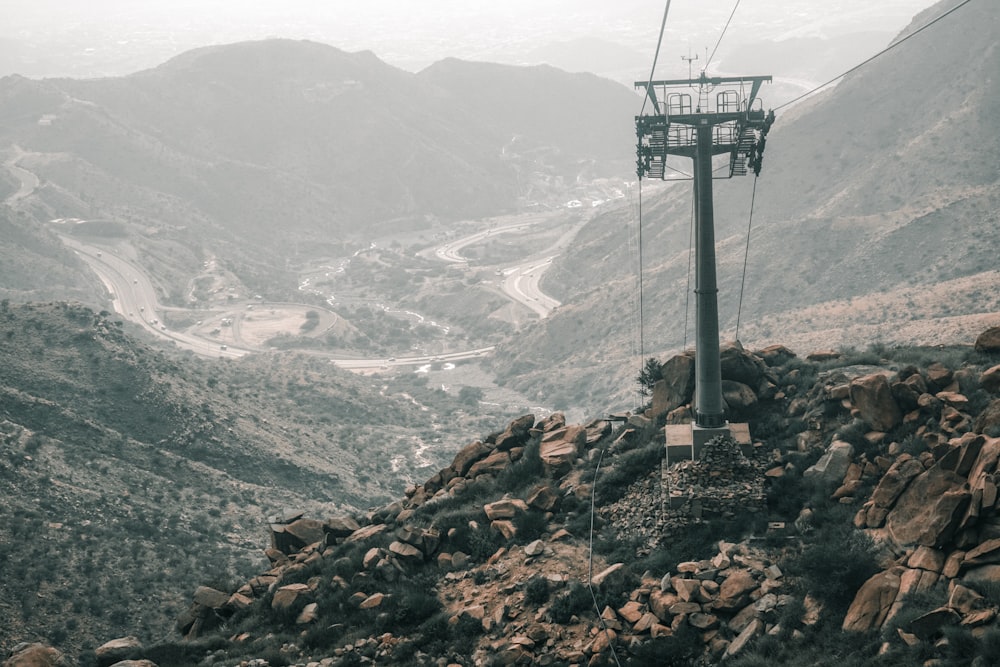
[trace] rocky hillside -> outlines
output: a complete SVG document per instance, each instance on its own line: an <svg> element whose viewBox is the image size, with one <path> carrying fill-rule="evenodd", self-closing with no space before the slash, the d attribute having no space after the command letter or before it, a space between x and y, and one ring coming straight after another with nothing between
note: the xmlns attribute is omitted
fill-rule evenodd
<svg viewBox="0 0 1000 667"><path fill-rule="evenodd" d="M0 583L0 646L8 650L18 638L45 635L69 652L82 650L109 633L137 635L147 641L162 637L193 581L226 581L250 572L265 537L256 530L262 522L292 506L323 514L339 509L357 511L400 494L414 474L428 475L450 457L460 434L496 421L484 412L470 416L466 403L416 382L396 382L392 387L336 369L324 359L288 354L212 362L152 349L136 341L113 316L66 303L16 305L2 299L0 306L0 566L5 575Z"/></svg>
<svg viewBox="0 0 1000 667"><path fill-rule="evenodd" d="M539 420L528 414L459 450L451 463L389 504L362 513L290 514L272 523L258 574L224 587L209 583L192 590L191 605L175 619L176 639L150 646L132 638L115 639L81 660L107 666L128 658L158 665L324 665L391 664L706 665L992 665L1000 658L1000 549L997 483L1000 430L1000 327L964 347L811 353L806 359L779 345L751 353L736 347L724 351L725 393L731 419L749 419L752 445L718 437L706 445L697 460L664 460L663 427L690 418L691 364L679 357L662 365L650 408L642 414L615 416L571 426L558 414ZM50 650L38 645L24 648L25 654Z"/></svg>

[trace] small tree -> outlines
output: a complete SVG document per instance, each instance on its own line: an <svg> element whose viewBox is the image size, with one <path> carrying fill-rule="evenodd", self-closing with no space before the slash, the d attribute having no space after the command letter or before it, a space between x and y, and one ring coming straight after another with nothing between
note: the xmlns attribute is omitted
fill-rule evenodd
<svg viewBox="0 0 1000 667"><path fill-rule="evenodd" d="M648 396L652 393L653 387L657 381L663 379L661 363L655 358L650 356L646 361L643 367L635 379L640 386L641 395Z"/></svg>

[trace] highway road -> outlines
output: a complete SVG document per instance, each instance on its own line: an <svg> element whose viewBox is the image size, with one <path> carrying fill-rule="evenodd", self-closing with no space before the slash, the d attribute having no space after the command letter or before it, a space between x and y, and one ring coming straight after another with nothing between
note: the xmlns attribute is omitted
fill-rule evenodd
<svg viewBox="0 0 1000 667"><path fill-rule="evenodd" d="M115 311L126 319L139 325L156 336L170 340L182 348L203 356L237 358L254 351L227 345L223 348L220 344L185 332L168 329L162 322L163 312L166 308L159 303L152 283L141 267L108 250L80 242L70 237L60 236L63 242L91 267L112 294Z"/></svg>
<svg viewBox="0 0 1000 667"><path fill-rule="evenodd" d="M460 251L468 246L486 239L491 236L513 231L520 231L552 217L552 213L547 214L534 214L526 216L520 221L484 230L437 247L434 251L434 255L438 260L454 263L467 263L468 259L461 255Z"/></svg>
<svg viewBox="0 0 1000 667"><path fill-rule="evenodd" d="M81 242L71 237L60 236L63 242L77 253L95 272L113 296L114 310L124 318L137 324L156 336L172 341L179 347L207 357L237 358L260 351L231 345L221 347L218 342L199 337L190 332L171 330L162 323L162 313L169 309L158 302L155 289L149 277L139 265L109 250ZM493 346L470 350L430 355L393 358L339 358L329 354L317 353L329 358L332 363L342 368L355 371L384 369L395 367L420 366L435 362L452 362L486 356L494 350Z"/></svg>
<svg viewBox="0 0 1000 667"><path fill-rule="evenodd" d="M4 162L4 166L19 180L19 187L18 191L7 197L5 203L9 205L15 204L18 200L26 198L34 192L38 187L40 182L37 176L31 172L17 166L17 162L23 157L24 153L17 145L13 147L14 154Z"/></svg>
<svg viewBox="0 0 1000 667"><path fill-rule="evenodd" d="M545 318L562 303L544 292L540 288L540 281L544 274L551 266L555 258L567 248L581 228L589 222L590 216L585 217L572 226L549 247L540 253L527 258L524 262L498 271L504 276L499 287L508 298L525 306L541 318ZM467 259L459 253L463 248L483 240L489 236L507 232L524 231L532 225L543 220L551 220L555 214L550 214L532 216L516 224L510 224L480 232L446 243L434 249L433 256L442 261L454 263L466 263Z"/></svg>

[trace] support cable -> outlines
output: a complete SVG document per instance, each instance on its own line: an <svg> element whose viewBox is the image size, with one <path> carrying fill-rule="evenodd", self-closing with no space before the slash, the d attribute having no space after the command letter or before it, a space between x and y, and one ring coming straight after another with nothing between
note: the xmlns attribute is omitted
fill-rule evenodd
<svg viewBox="0 0 1000 667"><path fill-rule="evenodd" d="M717 50L722 41L731 22L740 4L740 0L736 0L735 5L710 56L708 57L703 71L707 71L709 65L714 57Z"/></svg>
<svg viewBox="0 0 1000 667"><path fill-rule="evenodd" d="M691 292L690 288L691 276L691 268L693 252L694 238L695 214L695 198L693 195L692 199L690 220L689 227L689 245L688 256L687 281L685 291L685 315L682 352L687 349L688 322L690 307L690 298Z"/></svg>
<svg viewBox="0 0 1000 667"><path fill-rule="evenodd" d="M739 298L735 337L736 341L739 342L739 336L740 322L745 284L746 280L748 257L750 242L751 229L757 183L758 177L755 175L753 183L753 187L749 215L745 253Z"/></svg>
<svg viewBox="0 0 1000 667"><path fill-rule="evenodd" d="M652 64L651 71L648 81L647 89L639 115L641 115L644 111L647 100L650 99L650 90L653 84L655 70L664 34L666 22L670 7L671 0L667 0L666 2L657 44Z"/></svg>
<svg viewBox="0 0 1000 667"><path fill-rule="evenodd" d="M772 109L776 111L793 104L807 97L846 76L856 71L925 30L959 9L970 3L973 0L963 0L962 2L913 32L900 39L857 65L821 84L809 91L797 97Z"/></svg>
<svg viewBox="0 0 1000 667"><path fill-rule="evenodd" d="M603 460L606 448L602 448L595 472L591 492L590 532L589 540L588 575L587 586L590 593L599 622L605 635L610 639L609 630L602 615L601 611L593 586L594 529L596 509L596 492L597 482L600 471L600 467ZM615 663L620 667L621 665L614 647L613 642L609 641L609 648Z"/></svg>
<svg viewBox="0 0 1000 667"><path fill-rule="evenodd" d="M644 301L643 278L643 257L642 234L642 182L640 178L639 185L639 209L638 232L637 244L638 246L638 307L639 329L639 356L640 365L644 363L645 348L644 345Z"/></svg>

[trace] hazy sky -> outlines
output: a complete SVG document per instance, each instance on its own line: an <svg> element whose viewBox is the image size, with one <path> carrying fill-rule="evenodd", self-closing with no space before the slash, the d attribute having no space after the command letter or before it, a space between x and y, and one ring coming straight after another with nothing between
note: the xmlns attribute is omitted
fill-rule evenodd
<svg viewBox="0 0 1000 667"><path fill-rule="evenodd" d="M446 56L524 64L545 61L570 69L605 69L599 73L624 80L650 66L664 6L663 0L321 0L0 0L0 76L15 72L34 77L49 76L93 77L124 74L155 66L177 54L199 46L273 37L319 40L349 51L370 49L387 62L414 71ZM740 4L713 63L727 68L744 56L754 61L753 44L782 42L794 38L822 38L842 42L836 52L821 56L831 69L862 60L875 48L888 42L919 11L933 4L931 0L749 0ZM734 0L673 0L661 61L665 75L687 74L681 55L698 53L701 63L715 44L734 5ZM602 42L574 50L563 43L582 38L598 38Z"/></svg>

